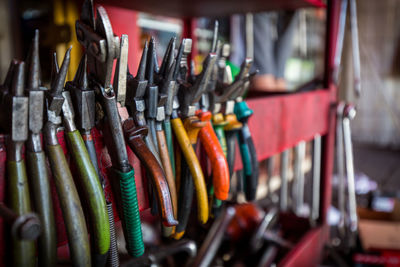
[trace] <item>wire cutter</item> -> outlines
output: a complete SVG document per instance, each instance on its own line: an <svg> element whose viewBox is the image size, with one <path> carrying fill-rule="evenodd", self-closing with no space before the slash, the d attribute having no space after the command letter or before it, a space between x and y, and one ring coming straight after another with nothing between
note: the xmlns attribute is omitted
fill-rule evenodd
<svg viewBox="0 0 400 267"><path fill-rule="evenodd" d="M89 77L90 87L95 90L98 102L97 108L99 119L107 149L110 155L112 164L112 174L119 180L119 184L113 179L111 182L117 201L118 212L122 221L124 233L127 243L127 250L130 255L136 257L141 256L144 252L144 246L142 237L141 226L135 183L134 171L128 160L127 151L120 118L118 111L116 97L111 84L111 80L114 60L118 57L120 47L119 44L119 38L115 37L107 14L105 10L102 6L97 7L97 16L95 21L93 3L91 0L87 0L83 3L81 17L76 23L76 32L78 41L83 45L88 59Z"/></svg>

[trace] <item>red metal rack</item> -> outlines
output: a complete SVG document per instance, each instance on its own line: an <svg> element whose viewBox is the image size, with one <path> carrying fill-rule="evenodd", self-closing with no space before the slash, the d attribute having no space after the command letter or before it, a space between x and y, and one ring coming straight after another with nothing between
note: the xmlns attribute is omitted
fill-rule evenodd
<svg viewBox="0 0 400 267"><path fill-rule="evenodd" d="M285 256L278 266L315 266L321 258L323 247L329 237L329 230L325 220L331 199L331 177L333 166L335 127L335 121L336 87L332 79L338 23L340 0L327 0L327 25L324 82L323 88L310 92L252 98L248 100L249 107L255 111L248 124L254 137L258 159L261 161L290 147L302 140L311 140L316 133L323 136L322 172L321 189L320 222L317 227L303 231L295 247ZM302 7L322 7L326 6L319 0L289 0L273 1L251 0L247 1L233 0L196 0L189 3L181 0L172 0L168 1L152 0L146 1L128 0L116 1L107 0L95 2L105 6L116 34L128 34L130 43L129 63L131 71L135 71L138 63L139 51L138 43L139 37L136 22L136 11L144 11L162 15L185 18L185 25L184 36L192 37L192 29L191 18L199 16L212 16L255 11L282 9L294 9ZM132 152L128 153L135 170L140 210L143 211L149 208L146 192L146 186L140 174L140 164ZM5 158L4 137L0 136L0 200L4 200L5 194ZM55 197L56 220L58 224L58 237L59 245L66 244L66 237L61 214ZM101 136L95 132L96 148L101 158L102 170L106 175L110 159L105 155L101 143ZM4 233L0 230L0 267L3 259L7 258L5 254ZM235 168L240 169L242 164L237 160ZM64 134L60 133L59 137L62 144ZM0 218L0 229L4 228Z"/></svg>

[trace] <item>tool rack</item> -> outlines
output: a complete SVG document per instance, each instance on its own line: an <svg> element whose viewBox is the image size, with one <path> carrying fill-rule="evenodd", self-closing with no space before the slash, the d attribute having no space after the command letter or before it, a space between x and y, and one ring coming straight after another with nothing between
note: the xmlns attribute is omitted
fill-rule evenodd
<svg viewBox="0 0 400 267"><path fill-rule="evenodd" d="M299 234L299 239L294 248L284 257L278 266L314 266L320 261L323 248L329 237L329 229L326 221L327 213L331 200L331 179L333 167L335 128L335 106L337 98L337 89L332 77L334 66L334 61L340 4L341 0L327 0L327 14L325 60L325 67L323 79L323 88L308 92L267 96L247 99L249 107L254 110L254 114L249 121L249 126L253 134L259 162L286 149L295 146L300 140L311 141L315 134L319 134L323 137L321 169L321 196L319 225L311 229L305 219L301 219L288 214L282 214L283 226ZM139 56L139 48L134 45L138 43L138 29L136 25L136 11L142 11L160 15L184 18L184 37L192 37L194 27L192 18L203 16L211 17L237 13L274 10L281 9L294 9L304 7L322 7L326 6L319 0L246 0L197 0L189 1L171 0L167 1L155 0L142 1L136 0L122 0L118 1L104 0L95 2L104 6L108 13L115 33L119 35L124 33L129 35L131 44L129 59L131 69L135 73ZM145 192L146 187L141 178L139 161L129 149L129 156L135 170L139 205L142 215L148 213L149 205ZM5 199L5 163L6 157L4 136L0 136L0 201ZM59 246L59 254L66 249L66 236L58 201L53 201L56 212L56 218ZM5 255L4 232L0 230L0 267L4 264ZM95 130L96 150L102 155L101 135ZM102 172L107 174L106 168L110 163L106 155L102 160ZM59 135L60 143L67 154L66 146L62 131ZM240 160L236 160L235 170L242 169ZM3 229L3 223L0 218L0 229ZM55 187L52 196L56 196ZM236 159L241 158L237 154Z"/></svg>

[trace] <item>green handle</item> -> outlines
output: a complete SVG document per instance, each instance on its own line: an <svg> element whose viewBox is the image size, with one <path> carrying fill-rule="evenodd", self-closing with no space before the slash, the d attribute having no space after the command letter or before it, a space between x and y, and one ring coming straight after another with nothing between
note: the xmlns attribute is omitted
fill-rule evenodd
<svg viewBox="0 0 400 267"><path fill-rule="evenodd" d="M126 231L125 237L127 244L127 249L129 254L134 257L140 257L144 252L144 246L142 234L140 216L137 197L136 187L134 174L134 170L124 173L114 169L115 175L119 178L120 184L123 217L123 221Z"/></svg>
<svg viewBox="0 0 400 267"><path fill-rule="evenodd" d="M222 148L223 152L226 158L227 156L227 146L225 134L224 128L226 125L226 123L222 124L214 124L213 127L220 144Z"/></svg>
<svg viewBox="0 0 400 267"><path fill-rule="evenodd" d="M30 201L29 190L25 165L24 161L22 160L17 162L13 161L7 161L8 187L10 204L10 208L18 215L27 214L25 213L31 212L31 206ZM34 241L20 241L17 237L12 236L12 252L13 266L35 266L35 245Z"/></svg>
<svg viewBox="0 0 400 267"><path fill-rule="evenodd" d="M57 257L56 231L52 200L51 195L50 183L47 170L45 154L42 152L27 152L27 157L28 169L30 174L29 178L29 182L31 186L35 209L41 222L42 228L42 232L38 240L38 266L55 266Z"/></svg>
<svg viewBox="0 0 400 267"><path fill-rule="evenodd" d="M98 175L92 163L84 142L79 131L77 130L66 133L70 152L74 162L77 167L80 179L79 182L83 192L83 196L88 204L88 209L91 220L90 219L91 224L93 245L96 261L101 265L105 265L106 261L106 256L110 246L110 225L109 223L105 199ZM103 254L103 264L97 261L102 257Z"/></svg>
<svg viewBox="0 0 400 267"><path fill-rule="evenodd" d="M173 139L171 125L170 121L164 120L163 124L164 126L165 135L166 137L168 150L171 164L174 177L175 177L176 173L175 172L175 165L174 152Z"/></svg>
<svg viewBox="0 0 400 267"><path fill-rule="evenodd" d="M62 149L60 145L47 145L47 151L50 164L58 195L58 197L62 211L67 233L72 261L74 266L91 266L91 258L89 241L84 214L82 209L77 190L75 186L71 172Z"/></svg>

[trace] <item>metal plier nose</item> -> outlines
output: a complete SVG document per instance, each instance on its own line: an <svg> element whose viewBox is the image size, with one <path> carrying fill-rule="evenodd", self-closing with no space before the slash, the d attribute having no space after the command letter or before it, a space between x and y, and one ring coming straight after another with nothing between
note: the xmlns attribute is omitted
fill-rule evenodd
<svg viewBox="0 0 400 267"><path fill-rule="evenodd" d="M115 94L111 85L111 81L114 59L119 57L120 46L119 38L115 37L107 14L105 10L102 6L97 7L97 15L96 20L94 15L93 2L90 0L85 0L82 7L81 19L76 22L76 32L78 40L84 47L88 58L89 78L90 86L94 88L98 100L104 116L101 119L103 130L104 140L111 158L113 175L116 179L112 179L111 182L117 201L118 212L121 218L125 237L127 242L127 250L130 255L136 257L141 256L144 252L144 246L142 236L139 209L137 200L135 180L133 167L129 164L127 151ZM124 82L120 82L123 89ZM123 75L127 73L119 73Z"/></svg>

